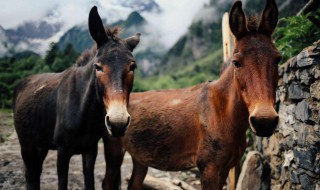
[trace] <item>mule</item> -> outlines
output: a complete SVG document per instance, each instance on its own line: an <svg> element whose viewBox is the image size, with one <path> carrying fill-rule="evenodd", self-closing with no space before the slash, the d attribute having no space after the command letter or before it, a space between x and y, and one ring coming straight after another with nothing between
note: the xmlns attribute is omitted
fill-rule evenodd
<svg viewBox="0 0 320 190"><path fill-rule="evenodd" d="M122 40L117 35L117 30L105 29L95 5L89 13L88 25L91 36L96 43L96 47L84 53L79 59L76 65L71 67L60 73L50 73L33 75L24 79L17 87L14 94L14 123L21 147L21 153L25 166L25 176L28 190L40 189L40 177L42 170L42 165L49 149L57 150L57 166L59 186L59 190L67 189L69 162L72 155L81 153L83 161L83 169L85 189L94 189L94 168L97 152L97 144L102 135L108 133L112 136L119 136L123 135L131 119L127 111L127 106L133 83L134 72L136 65L132 52L139 42L140 38L139 33L132 37Z"/></svg>
<svg viewBox="0 0 320 190"><path fill-rule="evenodd" d="M103 183L104 189L117 189L119 180L121 163L124 153L123 148L131 154L133 161L133 172L127 189L142 189L142 184L149 166L162 170L173 171L185 170L195 167L199 167L202 190L222 189L227 177L230 168L238 163L246 148L246 131L249 125L256 136L267 137L272 135L278 123L278 115L274 108L276 96L276 89L278 78L278 64L281 56L272 41L271 36L278 22L278 10L274 0L268 0L261 16L259 26L256 19L250 19L248 25L240 0L234 3L230 12L229 24L231 30L235 37L235 47L231 62L221 74L217 81L203 83L192 87L175 90L166 90L135 93L130 94L129 112L132 117L132 121L123 138L103 138L106 144L105 155L107 164L106 173Z"/></svg>

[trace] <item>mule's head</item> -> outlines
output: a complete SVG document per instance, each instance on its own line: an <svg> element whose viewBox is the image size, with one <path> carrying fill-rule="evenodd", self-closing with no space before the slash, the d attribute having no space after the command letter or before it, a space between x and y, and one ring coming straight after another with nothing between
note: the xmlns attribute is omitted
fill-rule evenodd
<svg viewBox="0 0 320 190"><path fill-rule="evenodd" d="M267 0L266 6L260 18L259 25L257 19L251 17L248 23L242 8L242 4L241 1L236 1L231 10L229 20L230 28L236 39L232 62L234 67L234 79L239 93L242 97L249 111L249 121L251 129L259 136L266 137L272 135L278 123L278 115L274 108L276 96L276 90L278 79L278 64L281 58L281 55L276 48L272 41L271 36L278 22L278 12L275 0Z"/></svg>
<svg viewBox="0 0 320 190"><path fill-rule="evenodd" d="M132 89L133 84L134 72L136 68L136 63L132 54L133 49L136 47L140 39L140 35L139 33L132 37L123 40L118 37L114 31L104 29L102 21L97 11L95 5L91 10L89 16L89 30L92 37L95 41L97 45L97 54L95 55L94 62L96 78L96 84L97 94L100 95L103 100L105 109L106 109L105 124L109 133L113 136L123 136L130 122L130 116L127 111L127 107L129 99L129 95Z"/></svg>

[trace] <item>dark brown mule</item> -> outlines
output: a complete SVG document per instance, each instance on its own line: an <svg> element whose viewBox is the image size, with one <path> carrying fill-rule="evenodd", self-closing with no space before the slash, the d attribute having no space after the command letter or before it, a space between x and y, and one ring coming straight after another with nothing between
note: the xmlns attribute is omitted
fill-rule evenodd
<svg viewBox="0 0 320 190"><path fill-rule="evenodd" d="M117 188L117 181L123 153L122 146L132 155L134 164L133 171L129 184L129 189L141 189L148 167L171 171L184 170L197 166L200 170L202 189L208 190L222 189L227 177L230 168L238 163L246 148L246 131L249 125L256 135L266 137L272 135L278 123L278 115L274 108L278 75L277 65L280 58L280 54L272 42L271 35L277 24L278 18L277 7L274 0L268 0L261 17L259 26L252 19L248 25L240 1L235 2L230 12L230 27L236 39L232 62L222 73L219 80L205 83L189 88L174 90L154 91L130 94L129 112L132 117L132 121L123 138L104 138L106 143L105 152L107 165L106 174L103 185L105 189Z"/></svg>
<svg viewBox="0 0 320 190"><path fill-rule="evenodd" d="M79 61L77 66L73 66L61 73L53 73L34 75L23 80L15 90L14 101L14 123L20 141L22 158L25 164L25 173L27 185L27 189L40 189L40 177L42 170L42 165L49 149L58 149L58 155L57 165L58 171L59 189L67 189L69 161L73 154L82 154L85 189L94 189L94 165L97 153L97 142L106 132L106 125L110 135L119 136L123 135L130 121L130 116L127 111L127 105L133 82L133 72L136 66L131 52L139 42L140 34L124 40L119 39L113 31L104 29L102 22L96 7L92 7L89 16L89 26L90 34L97 44L97 48L85 53Z"/></svg>

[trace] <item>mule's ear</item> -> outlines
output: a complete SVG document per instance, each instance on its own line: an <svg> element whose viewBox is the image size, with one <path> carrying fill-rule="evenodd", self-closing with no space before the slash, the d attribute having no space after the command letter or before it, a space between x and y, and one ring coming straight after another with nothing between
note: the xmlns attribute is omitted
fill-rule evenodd
<svg viewBox="0 0 320 190"><path fill-rule="evenodd" d="M240 1L236 1L232 7L230 11L229 21L229 25L232 33L233 33L237 40L238 40L244 36L248 31L246 25L246 18L242 8L242 2Z"/></svg>
<svg viewBox="0 0 320 190"><path fill-rule="evenodd" d="M97 48L100 48L103 44L107 42L108 39L104 29L102 21L98 13L97 8L95 5L90 11L88 20L89 30L90 34L97 44Z"/></svg>
<svg viewBox="0 0 320 190"><path fill-rule="evenodd" d="M133 49L137 46L140 41L140 35L142 34L138 33L137 34L131 37L124 39L126 41L128 49L131 51L133 51Z"/></svg>
<svg viewBox="0 0 320 190"><path fill-rule="evenodd" d="M272 34L277 25L278 21L278 11L277 6L275 0L267 0L267 3L263 12L260 19L260 22L258 30L259 32L269 36Z"/></svg>

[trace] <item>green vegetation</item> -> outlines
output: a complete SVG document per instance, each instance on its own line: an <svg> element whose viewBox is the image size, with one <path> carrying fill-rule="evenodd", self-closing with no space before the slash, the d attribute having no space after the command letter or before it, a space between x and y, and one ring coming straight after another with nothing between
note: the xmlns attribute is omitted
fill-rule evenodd
<svg viewBox="0 0 320 190"><path fill-rule="evenodd" d="M151 90L166 89L181 88L194 85L203 82L210 80L214 80L218 78L220 71L220 67L222 63L222 49L218 49L220 50L215 51L204 57L195 62L191 63L186 66L181 66L164 75L152 76L143 79L138 71L135 76L134 87L133 91L144 91Z"/></svg>
<svg viewBox="0 0 320 190"><path fill-rule="evenodd" d="M76 53L72 45L69 44L63 52L60 51L56 44L51 44L46 56L43 60L39 55L29 52L20 53L10 57L0 58L0 68L1 72L0 77L0 108L11 108L12 102L13 91L17 84L24 78L30 75L38 73L53 72L60 72L71 66L75 61L80 54Z"/></svg>
<svg viewBox="0 0 320 190"><path fill-rule="evenodd" d="M276 45L279 50L283 55L282 61L284 62L293 56L297 55L302 49L310 45L314 42L320 39L320 29L309 20L308 17L313 16L320 18L320 16L316 16L316 14L309 14L307 15L293 16L280 19L280 27L277 28L276 35Z"/></svg>

